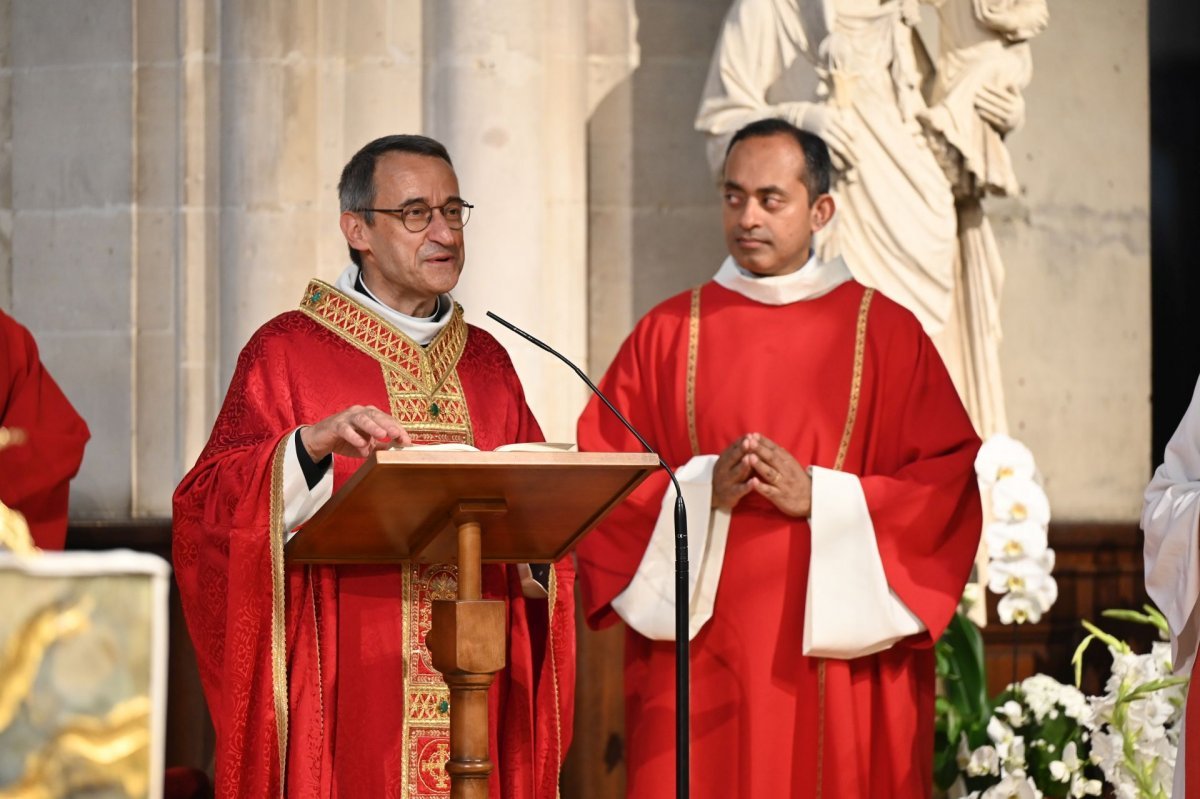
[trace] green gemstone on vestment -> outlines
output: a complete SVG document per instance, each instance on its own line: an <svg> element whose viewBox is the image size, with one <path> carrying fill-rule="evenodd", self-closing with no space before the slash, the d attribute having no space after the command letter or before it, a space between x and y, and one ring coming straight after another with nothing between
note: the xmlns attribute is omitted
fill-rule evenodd
<svg viewBox="0 0 1200 799"><path fill-rule="evenodd" d="M448 712L449 706L449 702L443 699L439 703L437 707L439 713L444 715Z"/></svg>
<svg viewBox="0 0 1200 799"><path fill-rule="evenodd" d="M440 408L436 403L432 403L429 409L430 413L434 416L438 416L440 412Z"/></svg>

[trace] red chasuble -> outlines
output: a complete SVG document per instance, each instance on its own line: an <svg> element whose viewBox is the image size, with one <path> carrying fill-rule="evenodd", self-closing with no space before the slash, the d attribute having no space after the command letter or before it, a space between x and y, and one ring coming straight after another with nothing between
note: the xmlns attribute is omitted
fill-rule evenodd
<svg viewBox="0 0 1200 799"><path fill-rule="evenodd" d="M832 467L837 462L850 407L856 408L841 470L860 476L888 583L929 630L880 653L851 660L805 658L802 641L810 551L809 523L785 516L754 492L735 506L712 617L691 642L691 796L696 797L825 797L829 799L926 797L931 793L934 696L933 642L952 616L970 571L982 527L973 463L979 442L935 349L912 314L877 293L863 311L864 287L849 281L820 298L779 306L762 305L711 282L700 291L698 348L694 374L694 413L698 454L717 454L746 432L759 432L788 449L802 464ZM661 303L638 324L607 373L601 387L674 468L693 457L688 418L690 294ZM631 630L627 633L625 670L629 798L674 795L674 643L650 640ZM582 594L589 623L600 628L618 621L610 603L630 582L645 549L668 481L662 473L646 481L578 550ZM592 401L578 423L580 449L638 451L639 447L608 411ZM866 326L860 380L855 381L856 335L860 314Z"/></svg>
<svg viewBox="0 0 1200 799"><path fill-rule="evenodd" d="M282 453L294 430L358 403L391 410L417 442L459 441L487 450L506 443L542 440L507 354L489 334L464 322L461 309L425 349L329 285L313 280L299 311L283 314L262 327L245 347L208 445L175 493L173 555L183 603L217 737L216 786L218 796L278 796L285 792L290 797L447 797L448 689L432 666L424 643L433 599L453 597L457 573L453 565L377 567L289 567L282 561ZM508 667L498 675L490 694L491 797L549 799L555 796L560 765L570 736L574 672L573 571L568 558L551 569L550 600L524 599L515 566L483 566L483 594L506 602ZM335 490L362 464L358 459L334 457Z"/></svg>
<svg viewBox="0 0 1200 799"><path fill-rule="evenodd" d="M62 550L66 536L69 482L78 471L90 433L87 426L39 360L36 344L27 329L0 310L0 427L23 431L24 443L0 450L0 502L18 511L25 517L36 546L45 549Z"/></svg>

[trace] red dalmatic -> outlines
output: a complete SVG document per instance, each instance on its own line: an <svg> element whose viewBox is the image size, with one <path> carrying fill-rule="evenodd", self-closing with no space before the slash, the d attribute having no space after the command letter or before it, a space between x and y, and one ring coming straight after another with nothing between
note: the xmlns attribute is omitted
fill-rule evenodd
<svg viewBox="0 0 1200 799"><path fill-rule="evenodd" d="M68 512L69 481L78 471L90 433L87 426L39 360L36 344L27 329L0 310L0 427L21 431L23 441L0 450L0 502L20 512L26 518L35 545L44 549L61 550L65 543Z"/></svg>
<svg viewBox="0 0 1200 799"><path fill-rule="evenodd" d="M502 444L542 439L507 354L490 335L463 322L461 310L425 349L333 287L313 280L299 311L283 314L262 327L245 347L208 446L175 493L174 560L184 606L217 736L216 788L219 796L278 796L284 791L292 797L438 797L448 795L448 690L431 664L424 644L432 600L454 595L457 576L453 565L377 567L286 567L282 558L282 454L293 431L357 403L390 410L417 441L460 441L487 450ZM509 799L552 799L571 730L574 671L573 572L568 558L552 569L549 601L525 599L514 567L483 566L483 595L506 602L508 667L498 675L490 694L491 796ZM361 464L357 459L334 457L335 490Z"/></svg>
<svg viewBox="0 0 1200 799"><path fill-rule="evenodd" d="M928 630L877 654L848 660L805 657L802 645L810 554L809 522L787 517L754 492L734 508L712 617L691 642L691 796L696 797L825 797L829 799L926 797L931 792L934 703L933 642L952 616L970 571L982 522L972 462L980 444L938 355L912 315L880 294L864 305L864 287L849 281L819 298L782 305L762 305L712 282L700 291L698 344L693 377L696 454L717 454L745 433L758 432L787 448L800 463L835 468L860 477L888 584ZM693 306L686 293L664 302L637 325L604 378L602 388L667 462L678 468L694 455L689 433L689 330ZM674 643L650 640L629 630L625 658L629 798L674 795ZM668 483L661 473L648 480L578 548L586 618L599 628L618 621L610 603L628 584L641 559ZM581 417L577 436L582 450L639 451L639 446L607 410L593 401ZM855 378L857 329L865 323L860 376Z"/></svg>

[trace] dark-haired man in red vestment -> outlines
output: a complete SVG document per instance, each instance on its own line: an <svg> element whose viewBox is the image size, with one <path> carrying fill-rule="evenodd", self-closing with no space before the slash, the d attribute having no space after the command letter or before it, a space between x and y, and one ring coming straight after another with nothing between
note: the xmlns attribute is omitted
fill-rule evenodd
<svg viewBox="0 0 1200 799"><path fill-rule="evenodd" d="M463 228L472 207L462 199L449 156L439 142L404 134L370 142L346 164L340 184L341 226L354 261L333 285L313 280L298 307L264 324L246 345L206 449L175 492L173 554L185 610L217 736L216 789L218 796L367 797L432 797L448 795L448 689L430 662L425 642L432 600L454 596L457 574L451 565L380 567L285 567L281 552L287 536L313 513L371 452L397 442L462 442L487 450L506 443L542 440L508 355L488 333L467 324L451 296L464 264ZM483 594L507 602L507 665L490 690L490 796L508 799L552 799L570 735L574 670L572 567L565 561L546 571L498 565L483 567Z"/></svg>
<svg viewBox="0 0 1200 799"><path fill-rule="evenodd" d="M61 550L65 543L68 514L69 482L78 471L90 433L86 424L40 361L36 344L30 332L13 318L0 311L0 427L8 431L8 445L0 447L0 502L20 512L28 523L34 544L42 549Z"/></svg>
<svg viewBox="0 0 1200 799"><path fill-rule="evenodd" d="M858 799L925 797L931 793L935 679L932 644L952 616L972 566L982 527L973 464L979 442L938 354L911 312L853 280L844 262L812 258L812 236L834 213L828 151L821 140L778 119L749 124L732 139L723 174L724 225L730 256L710 283L662 302L637 324L600 385L679 475L688 505L691 577L691 794L694 798L752 796ZM667 797L674 793L673 495L663 474L648 480L578 548L580 576L588 621L599 628L623 619L629 624L625 657L629 798ZM637 451L638 445L607 410L591 401L578 423L578 441L583 450Z"/></svg>

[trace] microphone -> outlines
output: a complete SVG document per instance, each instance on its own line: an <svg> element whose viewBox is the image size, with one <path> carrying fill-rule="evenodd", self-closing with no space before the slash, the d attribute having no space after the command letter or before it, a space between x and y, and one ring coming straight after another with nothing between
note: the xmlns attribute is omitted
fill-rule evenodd
<svg viewBox="0 0 1200 799"><path fill-rule="evenodd" d="M676 795L678 799L688 799L690 770L689 764L690 750L689 720L690 716L689 669L688 580L689 574L686 511L682 493L674 472L658 453L599 389L580 368L565 356L544 342L488 310L486 315L513 332L559 359L570 367L649 453L657 457L659 464L667 473L676 491L674 514L676 574L675 588L676 676Z"/></svg>

